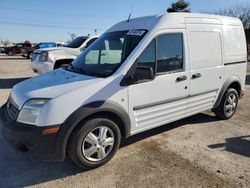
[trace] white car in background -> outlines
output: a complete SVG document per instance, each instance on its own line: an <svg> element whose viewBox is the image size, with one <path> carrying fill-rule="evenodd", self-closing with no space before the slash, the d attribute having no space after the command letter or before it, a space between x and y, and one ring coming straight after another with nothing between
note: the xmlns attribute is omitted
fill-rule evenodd
<svg viewBox="0 0 250 188"><path fill-rule="evenodd" d="M78 55L95 41L98 37L99 36L80 36L73 40L67 45L64 47L47 48L35 50L32 55L31 63L32 69L35 73L36 72L40 74L48 72L54 70L72 62Z"/></svg>

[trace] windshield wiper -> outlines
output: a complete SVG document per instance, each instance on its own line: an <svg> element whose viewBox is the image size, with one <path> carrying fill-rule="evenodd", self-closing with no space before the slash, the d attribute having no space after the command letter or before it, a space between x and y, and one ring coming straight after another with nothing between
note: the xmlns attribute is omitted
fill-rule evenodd
<svg viewBox="0 0 250 188"><path fill-rule="evenodd" d="M81 70L73 66L73 64L68 64L62 68L64 69L72 72L81 73Z"/></svg>
<svg viewBox="0 0 250 188"><path fill-rule="evenodd" d="M73 64L68 64L67 66L63 67L64 69L70 71L82 74L89 76L98 77L105 77L106 75L94 72L81 68L74 67Z"/></svg>
<svg viewBox="0 0 250 188"><path fill-rule="evenodd" d="M66 70L69 70L70 71L74 68L72 64L67 64L62 67L62 68Z"/></svg>
<svg viewBox="0 0 250 188"><path fill-rule="evenodd" d="M99 74L95 72L90 71L82 68L78 69L84 74L89 76L100 77L104 77L104 75Z"/></svg>

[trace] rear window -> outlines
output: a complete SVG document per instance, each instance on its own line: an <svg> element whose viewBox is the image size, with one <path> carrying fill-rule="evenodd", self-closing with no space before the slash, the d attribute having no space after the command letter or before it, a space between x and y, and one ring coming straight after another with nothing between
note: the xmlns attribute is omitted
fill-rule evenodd
<svg viewBox="0 0 250 188"><path fill-rule="evenodd" d="M45 48L56 47L56 43L40 43L39 46L39 48Z"/></svg>
<svg viewBox="0 0 250 188"><path fill-rule="evenodd" d="M77 38L73 40L67 45L66 46L66 47L73 48L79 48L87 39L87 37L77 37Z"/></svg>

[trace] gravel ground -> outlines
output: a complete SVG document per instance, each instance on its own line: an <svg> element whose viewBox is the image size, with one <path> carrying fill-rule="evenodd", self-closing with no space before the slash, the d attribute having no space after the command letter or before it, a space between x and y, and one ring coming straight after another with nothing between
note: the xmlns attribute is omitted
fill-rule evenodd
<svg viewBox="0 0 250 188"><path fill-rule="evenodd" d="M38 187L250 187L250 80L250 74L248 74L246 82L246 94L239 104L238 110L234 117L226 121L220 121L216 119L212 113L208 111L134 136L124 141L123 142L115 157L106 165L94 170L86 171L80 171L68 158L65 162L57 163L39 161L17 152L11 149L0 135L0 187L21 187L25 186ZM10 57L0 55L0 105L5 103L9 94L11 87L17 83L23 80L37 75L31 72L30 61L18 56ZM247 70L250 72L250 65Z"/></svg>

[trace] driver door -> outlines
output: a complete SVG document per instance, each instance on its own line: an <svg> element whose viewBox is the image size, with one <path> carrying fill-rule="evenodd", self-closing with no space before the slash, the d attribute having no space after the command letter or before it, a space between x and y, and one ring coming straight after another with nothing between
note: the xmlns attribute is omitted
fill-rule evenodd
<svg viewBox="0 0 250 188"><path fill-rule="evenodd" d="M128 86L129 100L129 112L133 126L131 128L132 134L144 131L144 130L159 126L178 119L182 118L185 114L187 102L187 98L189 94L189 76L186 64L188 60L184 57L186 34L184 30L176 30L176 31L169 33L162 32L157 35L143 51L137 60L137 66L147 66L152 67L155 73L155 78L150 81L141 82Z"/></svg>

